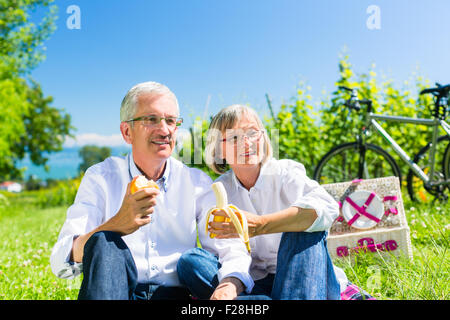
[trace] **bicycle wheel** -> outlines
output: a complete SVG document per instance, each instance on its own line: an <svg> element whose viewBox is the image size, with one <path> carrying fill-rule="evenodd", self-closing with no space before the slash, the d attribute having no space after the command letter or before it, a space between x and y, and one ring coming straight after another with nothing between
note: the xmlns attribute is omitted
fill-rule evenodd
<svg viewBox="0 0 450 320"><path fill-rule="evenodd" d="M398 176L401 184L401 172L396 162L384 149L372 144L366 144L366 147L364 171L360 175L358 172L361 151L357 142L341 144L331 150L321 159L314 172L314 179L321 184L325 184L349 181L356 179L366 179L393 176Z"/></svg>
<svg viewBox="0 0 450 320"><path fill-rule="evenodd" d="M424 183L411 169L408 171L407 182L407 186L409 195L412 201L430 202L436 199L445 200L448 198L449 192L449 186L442 185L433 187L425 187ZM448 141L449 143L450 139L449 136L442 136L438 138L436 154L435 155L435 169L434 178L441 182L449 176L449 166L450 156L447 154L450 153ZM429 165L429 151L431 144L430 142L416 154L413 160L424 172L424 173L428 175L430 170ZM443 164L441 168L439 168L439 164Z"/></svg>

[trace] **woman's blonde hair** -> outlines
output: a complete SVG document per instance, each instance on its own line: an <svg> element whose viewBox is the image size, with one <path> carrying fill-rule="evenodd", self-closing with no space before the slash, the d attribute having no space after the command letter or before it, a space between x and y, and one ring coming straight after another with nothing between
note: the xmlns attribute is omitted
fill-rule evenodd
<svg viewBox="0 0 450 320"><path fill-rule="evenodd" d="M268 136L261 120L255 110L247 106L238 104L235 104L224 108L215 115L210 124L207 136L207 140L205 150L205 160L207 165L215 172L219 174L225 173L230 168L223 156L217 151L221 149L222 135L227 129L231 129L241 119L243 115L251 116L255 119L260 129L263 133L262 137L263 139L263 156L261 162L263 164L272 157L272 148Z"/></svg>

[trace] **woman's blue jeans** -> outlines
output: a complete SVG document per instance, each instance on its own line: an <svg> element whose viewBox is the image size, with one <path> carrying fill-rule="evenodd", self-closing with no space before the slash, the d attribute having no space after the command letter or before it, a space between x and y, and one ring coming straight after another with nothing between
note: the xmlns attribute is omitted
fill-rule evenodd
<svg viewBox="0 0 450 320"><path fill-rule="evenodd" d="M102 231L92 235L86 243L84 248L83 265L83 280L79 292L78 299L83 300L145 300L149 299L153 300L162 299L190 299L189 291L185 288L179 287L169 287L145 284L140 284L137 282L138 274L131 252L119 234L114 232L106 231Z"/></svg>
<svg viewBox="0 0 450 320"><path fill-rule="evenodd" d="M255 281L255 285L250 294L243 293L237 299L242 300L257 300L261 299L288 300L340 300L340 287L335 275L332 262L327 249L326 238L327 232L283 232L278 252L276 273ZM180 257L177 267L178 275L181 283L185 285L195 297L202 299L209 299L218 284L217 274L220 264L216 256L200 248L196 248L187 251Z"/></svg>

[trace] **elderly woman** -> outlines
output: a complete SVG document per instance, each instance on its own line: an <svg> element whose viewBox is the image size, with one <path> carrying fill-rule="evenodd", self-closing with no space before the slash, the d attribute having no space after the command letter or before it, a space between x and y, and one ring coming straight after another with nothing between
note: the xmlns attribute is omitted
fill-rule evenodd
<svg viewBox="0 0 450 320"><path fill-rule="evenodd" d="M185 252L179 261L177 268L180 281L190 289L193 295L199 298L226 299L234 299L239 295L239 299L313 299L340 299L341 286L337 280L335 269L346 279L343 271L334 267L329 255L326 242L327 230L338 215L339 207L333 198L316 182L308 178L303 164L290 160L279 160L272 158L272 150L269 139L262 123L255 111L247 106L233 105L220 111L211 122L206 149L207 164L216 172L222 175L216 180L222 182L228 194L228 201L240 209L247 217L249 228L252 263L250 267L250 273L254 281L253 288L246 287L237 280L234 287L215 288L218 284L216 274L221 262L216 257L202 249L197 248ZM209 222L210 232L217 234L218 239L238 237L234 228L229 222ZM220 211L217 215L226 215Z"/></svg>

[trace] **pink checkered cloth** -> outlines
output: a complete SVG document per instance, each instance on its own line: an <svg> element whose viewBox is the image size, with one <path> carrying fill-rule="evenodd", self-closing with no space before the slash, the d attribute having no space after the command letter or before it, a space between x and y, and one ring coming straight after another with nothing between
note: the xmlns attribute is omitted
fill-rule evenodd
<svg viewBox="0 0 450 320"><path fill-rule="evenodd" d="M342 292L341 293L341 300L376 300L375 298L357 286L351 283L350 282L346 289Z"/></svg>

